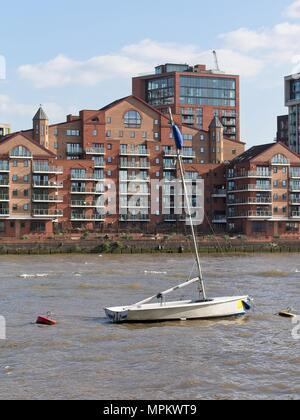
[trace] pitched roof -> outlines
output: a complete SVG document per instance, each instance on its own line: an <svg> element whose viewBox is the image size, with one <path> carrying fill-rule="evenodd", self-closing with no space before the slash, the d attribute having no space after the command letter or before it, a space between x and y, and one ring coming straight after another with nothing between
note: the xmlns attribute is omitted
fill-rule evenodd
<svg viewBox="0 0 300 420"><path fill-rule="evenodd" d="M42 107L40 107L37 112L33 118L34 122L36 120L48 120L48 118Z"/></svg>
<svg viewBox="0 0 300 420"><path fill-rule="evenodd" d="M10 141L16 137L19 136L23 137L25 139L34 145L38 147L52 157L56 158L57 157L54 153L35 141L27 135L21 131L22 132L16 132L8 136L7 136L1 141L0 146Z"/></svg>
<svg viewBox="0 0 300 420"><path fill-rule="evenodd" d="M268 143L270 144L266 144L255 146L254 146L246 151L242 154L235 158L231 163L232 165L246 162L256 157L267 150L275 145L277 143Z"/></svg>

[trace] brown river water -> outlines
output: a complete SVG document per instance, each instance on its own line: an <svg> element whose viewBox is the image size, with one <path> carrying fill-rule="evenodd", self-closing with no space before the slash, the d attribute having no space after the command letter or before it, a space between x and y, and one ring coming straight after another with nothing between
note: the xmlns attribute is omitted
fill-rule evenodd
<svg viewBox="0 0 300 420"><path fill-rule="evenodd" d="M300 313L300 255L271 255L204 257L203 263L209 296L223 296L235 294L250 294L255 300L254 310L244 318L229 320L182 322L140 325L113 325L105 321L103 307L133 303L187 280L193 265L193 258L188 255L99 256L95 255L37 256L0 256L0 312L7 320L7 341L0 341L0 399L254 399L300 399L300 342L292 338L292 321L273 315L288 306ZM52 311L59 324L55 327L41 327L34 324L37 315Z"/></svg>

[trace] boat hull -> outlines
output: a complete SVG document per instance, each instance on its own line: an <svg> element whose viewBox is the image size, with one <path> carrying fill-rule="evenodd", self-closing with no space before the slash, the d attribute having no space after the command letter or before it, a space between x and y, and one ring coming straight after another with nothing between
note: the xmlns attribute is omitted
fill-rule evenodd
<svg viewBox="0 0 300 420"><path fill-rule="evenodd" d="M245 315L250 306L250 300L248 296L241 296L239 297L217 298L202 302L191 301L179 302L166 302L155 304L147 304L147 305L110 308L105 309L105 313L109 320L115 323L142 322L159 322L185 320L212 319Z"/></svg>

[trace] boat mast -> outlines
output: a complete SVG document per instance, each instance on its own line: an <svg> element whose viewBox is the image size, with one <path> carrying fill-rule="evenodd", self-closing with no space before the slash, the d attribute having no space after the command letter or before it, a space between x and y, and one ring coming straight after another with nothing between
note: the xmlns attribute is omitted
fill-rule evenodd
<svg viewBox="0 0 300 420"><path fill-rule="evenodd" d="M177 148L177 159L179 163L180 173L183 185L185 198L187 205L188 215L190 223L192 234L195 252L197 265L199 274L200 289L203 295L203 299L205 300L207 299L203 275L202 270L197 243L193 221L192 216L190 202L188 194L183 165L181 153L181 149ZM172 126L174 126L174 121L172 113L171 108L169 108L169 113Z"/></svg>

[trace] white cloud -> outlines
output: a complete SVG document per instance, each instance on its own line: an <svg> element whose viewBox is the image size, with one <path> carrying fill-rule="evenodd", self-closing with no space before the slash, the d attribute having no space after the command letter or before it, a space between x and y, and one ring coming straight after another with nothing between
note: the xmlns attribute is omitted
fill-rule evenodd
<svg viewBox="0 0 300 420"><path fill-rule="evenodd" d="M295 19L299 19L300 17L300 0L294 0L291 5L289 5L285 12L285 14L288 18Z"/></svg>
<svg viewBox="0 0 300 420"><path fill-rule="evenodd" d="M18 70L21 78L29 81L37 88L57 87L69 85L79 85L92 86L106 80L119 77L124 78L129 78L140 73L153 71L153 66L169 61L183 63L207 63L210 68L213 67L212 51L203 51L195 45L183 45L171 43L162 43L146 39L136 44L125 46L116 54L97 56L84 61L75 60L62 54L46 62L42 63L22 65ZM252 76L259 73L263 65L262 61L228 49L224 49L219 52L223 69L246 76Z"/></svg>
<svg viewBox="0 0 300 420"><path fill-rule="evenodd" d="M36 112L38 108L38 104L36 105L26 104L22 103L18 103L8 96L6 95L0 95L0 106L1 118L7 118L7 120L11 120L12 117L28 117L32 118ZM54 102L45 102L43 105L50 119L55 120L59 120L65 117L65 110L59 105Z"/></svg>

